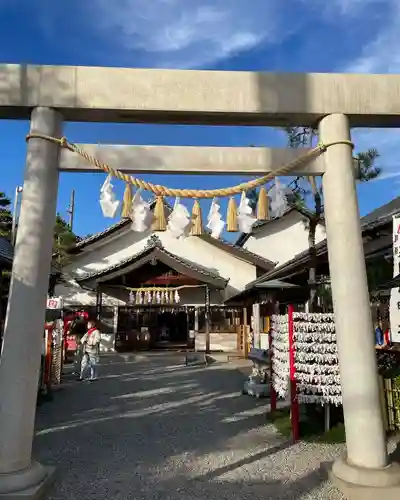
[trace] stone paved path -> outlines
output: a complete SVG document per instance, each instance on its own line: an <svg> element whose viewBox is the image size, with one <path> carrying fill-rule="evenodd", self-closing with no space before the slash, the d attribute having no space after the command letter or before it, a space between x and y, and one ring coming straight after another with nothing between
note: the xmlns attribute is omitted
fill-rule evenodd
<svg viewBox="0 0 400 500"><path fill-rule="evenodd" d="M55 401L39 407L37 419L37 434L34 446L35 455L42 463L57 465L58 478L49 498L53 500L154 499L230 500L341 499L339 493L326 482L319 471L319 463L333 459L340 451L337 447L306 444L291 445L278 436L270 425L265 424L265 403L240 394L243 377L231 364L215 364L205 368L183 366L182 355L149 353L128 362L116 357L102 364L102 380L96 383L67 382L55 395Z"/></svg>

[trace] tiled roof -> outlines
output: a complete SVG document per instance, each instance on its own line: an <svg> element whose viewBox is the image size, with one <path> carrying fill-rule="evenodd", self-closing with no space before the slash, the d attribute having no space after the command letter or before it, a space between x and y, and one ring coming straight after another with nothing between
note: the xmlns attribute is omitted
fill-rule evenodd
<svg viewBox="0 0 400 500"><path fill-rule="evenodd" d="M74 249L79 250L90 244L94 243L116 232L123 227L127 226L131 223L130 219L123 219L110 226L105 229L86 238L81 239L75 246L72 252L73 254ZM150 201L150 208L154 208L156 200L154 199ZM167 208L171 208L168 206L167 204Z"/></svg>
<svg viewBox="0 0 400 500"><path fill-rule="evenodd" d="M229 242L223 239L217 239L210 236L212 235L206 233L199 237L214 245L222 248L232 254L237 253L242 259L255 265L263 269L269 270L274 267L277 263L271 261L240 246L234 243Z"/></svg>
<svg viewBox="0 0 400 500"><path fill-rule="evenodd" d="M5 238L4 237L0 237L0 261L2 261L8 264L11 264L13 260L13 256L14 252L12 244Z"/></svg>
<svg viewBox="0 0 400 500"><path fill-rule="evenodd" d="M153 252L157 252L159 256L165 255L169 259L186 268L193 271L198 274L210 279L215 282L217 282L224 288L229 281L209 269L199 265L181 257L179 257L166 250L157 236L154 235L149 238L148 243L144 249L132 256L114 265L102 270L91 273L87 273L75 279L79 282L86 281L100 278L116 270L132 264L136 261L149 255Z"/></svg>
<svg viewBox="0 0 400 500"><path fill-rule="evenodd" d="M14 248L10 241L3 237L0 237L0 263L4 263L11 267L13 261L14 255ZM55 275L61 273L57 266L53 262L51 269L51 274Z"/></svg>
<svg viewBox="0 0 400 500"><path fill-rule="evenodd" d="M276 265L275 263L256 254L238 245L225 240L212 238L209 234L205 233L202 238L211 244L218 246L231 253L237 252L245 260L265 270L268 270ZM124 219L112 225L100 232L83 239L77 243L71 253L74 253L89 245L109 236L110 236L119 230L130 225L130 219ZM167 203L166 205L168 209L173 210ZM156 202L153 199L151 206Z"/></svg>
<svg viewBox="0 0 400 500"><path fill-rule="evenodd" d="M362 232L367 234L371 231L384 227L392 222L392 216L400 211L397 207L400 207L400 197L361 218L361 226ZM265 280L269 280L275 277L281 278L286 272L290 272L308 261L310 253L308 248L300 253L296 254L292 259L269 271L250 284L257 284ZM320 256L327 253L328 250L326 238L315 245L317 256Z"/></svg>
<svg viewBox="0 0 400 500"><path fill-rule="evenodd" d="M123 227L129 225L129 219L123 219L101 231L83 239L76 243L75 248L80 249L105 237L110 235L118 230Z"/></svg>
<svg viewBox="0 0 400 500"><path fill-rule="evenodd" d="M253 224L251 233L244 234L246 233L241 233L238 238L236 242L236 246L242 246L252 234L257 233L261 229L274 222L283 219L291 213L295 211L301 214L307 218L309 218L312 216L312 212L305 208L294 206L290 206L281 216L272 218L264 221L257 221ZM325 218L321 217L320 224L324 224L324 219Z"/></svg>
<svg viewBox="0 0 400 500"><path fill-rule="evenodd" d="M400 212L400 197L397 197L386 204L374 210L365 216L361 218L361 221L364 226L384 220L386 220L396 214Z"/></svg>

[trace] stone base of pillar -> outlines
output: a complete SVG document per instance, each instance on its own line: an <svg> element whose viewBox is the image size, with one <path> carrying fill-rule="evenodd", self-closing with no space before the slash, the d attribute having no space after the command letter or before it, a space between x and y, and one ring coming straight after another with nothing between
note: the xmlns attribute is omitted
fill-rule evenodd
<svg viewBox="0 0 400 500"><path fill-rule="evenodd" d="M42 498L46 495L54 480L55 467L45 467L37 462L33 462L30 468L16 473L4 474L0 474L0 500L38 500Z"/></svg>
<svg viewBox="0 0 400 500"><path fill-rule="evenodd" d="M366 469L355 466L349 464L345 458L340 458L334 462L328 476L332 482L343 494L346 499L351 500L376 500L378 497L386 500L398 500L400 497L400 464L393 462L386 467L381 469Z"/></svg>

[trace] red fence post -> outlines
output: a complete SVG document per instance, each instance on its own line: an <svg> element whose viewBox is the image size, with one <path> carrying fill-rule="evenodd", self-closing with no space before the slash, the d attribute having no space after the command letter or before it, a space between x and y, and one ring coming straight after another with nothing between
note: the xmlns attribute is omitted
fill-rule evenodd
<svg viewBox="0 0 400 500"><path fill-rule="evenodd" d="M300 437L299 428L299 406L297 398L297 386L295 374L296 369L295 366L295 357L294 334L294 327L293 316L294 308L291 304L288 307L288 327L289 333L288 337L289 345L289 365L290 387L291 418L292 436L294 442L298 441Z"/></svg>
<svg viewBox="0 0 400 500"><path fill-rule="evenodd" d="M273 387L273 352L272 331L272 321L271 321L269 330L268 335L269 344L270 366L270 400L271 412L275 412L276 411L277 403L277 396L276 392Z"/></svg>

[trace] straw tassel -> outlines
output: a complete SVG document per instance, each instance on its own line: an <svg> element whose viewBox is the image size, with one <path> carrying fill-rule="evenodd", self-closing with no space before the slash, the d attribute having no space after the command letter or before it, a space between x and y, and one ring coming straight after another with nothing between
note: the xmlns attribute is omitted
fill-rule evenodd
<svg viewBox="0 0 400 500"><path fill-rule="evenodd" d="M165 231L167 227L167 220L165 211L165 207L164 200L162 196L157 196L156 205L155 204L154 215L154 221L152 226L153 230L158 231Z"/></svg>
<svg viewBox="0 0 400 500"><path fill-rule="evenodd" d="M203 234L202 217L202 213L199 201L198 199L195 199L192 211L192 225L190 234L193 236L199 236Z"/></svg>
<svg viewBox="0 0 400 500"><path fill-rule="evenodd" d="M236 202L234 197L231 197L228 204L227 217L227 231L230 232L237 232L238 228L237 217L237 207Z"/></svg>
<svg viewBox="0 0 400 500"><path fill-rule="evenodd" d="M131 207L133 198L132 186L130 183L126 183L123 199L122 209L122 213L121 214L122 218L130 218Z"/></svg>
<svg viewBox="0 0 400 500"><path fill-rule="evenodd" d="M264 221L269 219L269 200L266 189L263 185L259 191L258 201L257 206L257 219L261 221Z"/></svg>

